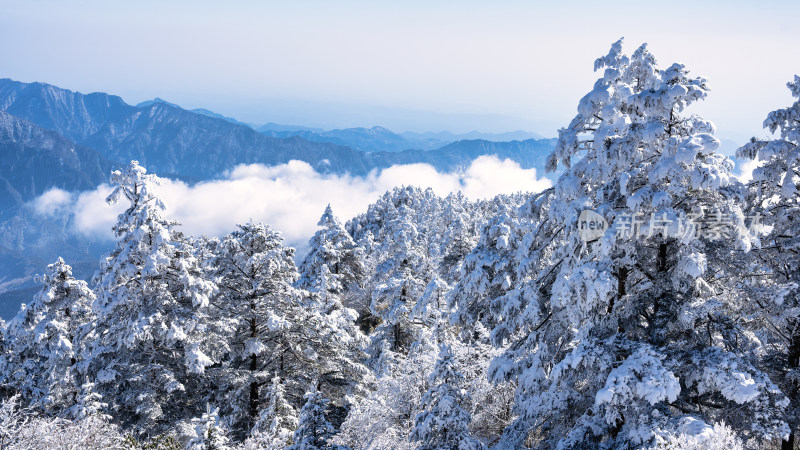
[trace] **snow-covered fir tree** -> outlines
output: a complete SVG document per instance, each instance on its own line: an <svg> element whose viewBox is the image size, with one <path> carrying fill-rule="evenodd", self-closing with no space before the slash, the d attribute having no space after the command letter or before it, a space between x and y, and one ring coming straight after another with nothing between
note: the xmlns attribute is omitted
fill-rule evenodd
<svg viewBox="0 0 800 450"><path fill-rule="evenodd" d="M793 449L800 424L800 258L797 253L800 248L800 138L800 77L796 75L787 85L796 101L790 106L769 113L763 126L773 133L780 130L780 138L771 140L753 139L736 152L739 157L759 160L761 165L753 170L753 178L750 184L750 212L755 222L760 222L768 232L763 236L759 246L752 251L753 257L752 266L747 269L753 277L745 277L749 298L758 305L758 313L767 324L764 346L768 351L767 364L771 374L791 401L788 411L788 417L791 433L783 443L783 449Z"/></svg>
<svg viewBox="0 0 800 450"><path fill-rule="evenodd" d="M418 414L414 421L414 427L410 439L419 443L419 449L425 450L444 449L486 449L485 445L471 435L469 426L470 422L470 415L464 408L467 402L464 376L457 370L452 349L444 343L440 348L439 356L430 378L430 387L421 400L422 412Z"/></svg>
<svg viewBox="0 0 800 450"><path fill-rule="evenodd" d="M16 317L8 323L6 332L9 337L6 351L0 364L5 384L21 394L23 401L44 409L48 412L58 414L76 404L81 390L81 378L75 367L78 356L82 329L93 320L91 305L95 297L85 281L73 279L71 267L59 257L56 262L47 266L47 272L36 279L44 286L29 305L23 305Z"/></svg>
<svg viewBox="0 0 800 450"><path fill-rule="evenodd" d="M176 230L177 223L162 217L163 204L153 191L159 180L134 161L125 170L112 172L111 179L114 190L107 200L112 205L124 197L129 205L112 229L119 240L116 247L103 261L94 281L97 297L93 305L96 316L92 329L87 335L80 365L109 406L113 416L125 426L134 426L139 432L158 433L168 431L178 420L187 420L200 414L203 407L196 395L203 392L204 370L213 363L202 346L207 330L209 299L217 287L205 278L192 249L181 233Z"/></svg>
<svg viewBox="0 0 800 450"><path fill-rule="evenodd" d="M380 319L380 323L373 334L374 357L379 357L382 350L386 348L393 352L405 354L415 340L418 327L411 318L411 313L428 282L417 269L423 265L424 255L419 246L418 233L414 224L400 220L387 224L394 232L388 256L375 270L386 275L385 281L377 285L372 293L371 311L374 316Z"/></svg>
<svg viewBox="0 0 800 450"><path fill-rule="evenodd" d="M593 90L580 101L577 115L567 128L560 130L558 143L548 162L548 168L565 167L553 191L537 199L530 210L547 212L523 240L534 264L523 264L511 303L493 332L495 343L506 348L505 355L493 361L491 373L496 380L514 379L518 381L514 411L519 417L505 432L501 446L559 448L587 445L612 448L622 445L649 445L664 430L674 429L684 414L712 424L724 419L735 431L750 439L773 439L787 432L782 413L787 401L775 384L754 363L750 349L754 342L739 313L744 301L734 284L716 275L751 248L752 236L744 226L740 189L731 176L732 162L714 151L719 147L710 122L682 114L686 106L706 97L706 80L690 77L685 67L676 63L661 71L655 64L655 58L642 45L630 58L622 53L621 41L614 44L608 55L598 59L594 68L603 71ZM578 218L587 209L613 224L597 240L583 239Z"/></svg>
<svg viewBox="0 0 800 450"><path fill-rule="evenodd" d="M516 285L517 269L518 265L514 257L515 247L520 244L520 229L512 211L504 211L490 219L482 231L477 246L464 258L458 283L451 291L448 299L450 308L455 311L451 318L454 322L464 327L470 328L479 323L490 329L494 327L498 318L502 317L502 309L508 302L502 297Z"/></svg>
<svg viewBox="0 0 800 450"><path fill-rule="evenodd" d="M301 277L297 285L305 289L318 291L323 282L325 292L342 297L345 293L357 291L363 283L366 270L363 259L362 249L356 246L355 242L339 220L334 214L330 205L328 205L318 223L321 228L309 241L310 250L304 259L300 269Z"/></svg>
<svg viewBox="0 0 800 450"><path fill-rule="evenodd" d="M268 391L265 395L267 399L267 406L262 410L249 439L261 447L272 449L284 448L292 443L293 435L299 424L297 412L288 402L285 397L284 387L278 376L273 378Z"/></svg>
<svg viewBox="0 0 800 450"><path fill-rule="evenodd" d="M208 405L205 413L199 418L192 419L192 424L195 430L195 435L187 444L187 450L230 450L229 441L225 429L221 426L220 419L216 408L212 410Z"/></svg>
<svg viewBox="0 0 800 450"><path fill-rule="evenodd" d="M347 448L333 443L333 439L336 431L331 423L326 417L326 408L329 402L313 384L311 390L304 395L305 403L302 408L299 415L299 425L293 436L293 444L287 448L290 450L344 450Z"/></svg>
<svg viewBox="0 0 800 450"><path fill-rule="evenodd" d="M213 264L217 267L221 292L214 302L220 311L216 314L234 324L224 337L229 351L224 362L213 370L217 388L214 394L222 408L222 415L231 421L233 434L244 437L253 430L261 411L268 403L264 389L275 376L282 380L288 401L296 408L301 407L304 388L315 377L327 395L335 395L337 406L343 406L349 401L347 397L367 373L361 362L363 339L355 325L356 313L341 306L335 297L322 297L294 287L300 275L293 260L294 249L284 247L281 235L265 225L249 223L222 239L218 246L218 254Z"/></svg>
<svg viewBox="0 0 800 450"><path fill-rule="evenodd" d="M223 337L229 349L225 363L214 371L214 378L218 379L217 403L222 405L222 414L230 421L235 435L246 435L254 427L263 403L262 390L274 376L286 376L291 366L287 358L294 358L295 343L287 340L286 328L298 320L302 293L291 286L299 277L293 259L294 249L284 247L282 236L264 224L251 223L239 226L240 229L222 238L217 248L217 254L213 264L218 270L220 293L215 302L220 311L216 314L232 322L227 335Z"/></svg>
<svg viewBox="0 0 800 450"><path fill-rule="evenodd" d="M81 420L89 417L96 416L100 417L105 420L110 420L114 418L104 412L108 409L108 404L102 401L102 396L94 391L95 384L87 380L81 386L80 392L73 406L67 411L68 416L76 420Z"/></svg>

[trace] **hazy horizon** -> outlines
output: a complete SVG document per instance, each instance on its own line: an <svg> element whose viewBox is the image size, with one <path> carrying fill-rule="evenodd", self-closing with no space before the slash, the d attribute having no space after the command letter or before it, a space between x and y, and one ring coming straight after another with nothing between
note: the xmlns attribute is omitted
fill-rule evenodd
<svg viewBox="0 0 800 450"><path fill-rule="evenodd" d="M800 70L790 57L800 40L795 21L800 5L786 1L751 4L744 2L673 3L668 9L626 1L600 5L585 1L562 5L533 2L410 2L402 3L349 1L332 4L318 1L278 2L142 2L122 4L91 1L65 5L51 0L20 3L0 0L0 54L5 66L0 76L28 82L39 81L82 92L100 91L118 95L132 105L158 96L188 109L203 108L253 124L269 122L327 128L383 126L396 131L506 132L520 129L552 137L573 118L579 98L589 91L598 75L591 70L594 59L606 53L611 43L624 35L627 53L646 41L663 68L675 61L685 62L693 75L708 77L712 91L707 100L693 109L717 125L719 137L740 140L767 134L760 126L767 113L790 102L785 84Z"/></svg>

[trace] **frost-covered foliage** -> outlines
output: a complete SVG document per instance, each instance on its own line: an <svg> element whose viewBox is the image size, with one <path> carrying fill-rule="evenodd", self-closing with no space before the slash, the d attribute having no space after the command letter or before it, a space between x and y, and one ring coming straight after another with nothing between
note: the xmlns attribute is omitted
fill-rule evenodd
<svg viewBox="0 0 800 450"><path fill-rule="evenodd" d="M306 403L302 407L299 417L299 425L293 436L293 444L287 448L290 450L344 450L347 448L332 443L336 430L326 417L325 413L329 400L323 397L321 393L313 385L311 390L305 394Z"/></svg>
<svg viewBox="0 0 800 450"><path fill-rule="evenodd" d="M784 443L785 448L793 448L800 425L800 255L800 192L798 188L800 180L800 77L796 76L787 85L796 100L792 105L769 113L763 125L773 133L780 130L780 138L772 140L753 139L737 151L737 156L760 160L760 166L754 170L748 193L750 213L759 216L763 225L760 243L754 251L748 269L754 275L746 280L746 290L756 307L755 313L765 321L767 333L762 334L766 365L775 381L790 398L788 420L792 431Z"/></svg>
<svg viewBox="0 0 800 450"><path fill-rule="evenodd" d="M415 417L413 430L410 439L419 442L419 449L427 449L455 448L465 450L486 448L484 444L472 436L469 428L470 420L469 413L464 409L468 402L464 375L457 370L452 349L444 343L440 350L438 359L429 378L430 387L421 400L422 411Z"/></svg>
<svg viewBox="0 0 800 450"><path fill-rule="evenodd" d="M7 449L34 450L67 449L83 449L90 450L121 449L125 448L125 439L116 426L110 423L107 417L100 415L89 415L74 421L67 420L62 418L53 418L36 415L30 410L21 407L19 393L3 401L0 407L0 448Z"/></svg>
<svg viewBox="0 0 800 450"><path fill-rule="evenodd" d="M699 449L716 450L742 450L746 448L741 440L731 428L723 423L717 423L712 426L693 417L685 417L678 420L674 429L666 430L657 434L654 440L654 445L650 446L648 450L666 449L681 450Z"/></svg>
<svg viewBox="0 0 800 450"><path fill-rule="evenodd" d="M216 288L213 282L203 277L196 257L187 240L175 229L176 223L160 216L165 206L152 190L159 179L133 161L126 170L113 172L111 178L114 189L107 201L113 204L123 197L129 205L112 228L119 239L116 249L104 259L94 281L96 296L93 308L97 317L86 337L80 368L92 381L115 417L123 423L149 433L166 431L175 421L198 416L203 409L187 393L196 392L203 381L201 374L213 363L202 344L207 329L209 300Z"/></svg>
<svg viewBox="0 0 800 450"><path fill-rule="evenodd" d="M191 421L195 431L195 436L191 439L187 445L187 450L230 450L228 444L229 440L224 429L221 425L218 413L218 409L212 409L207 405L207 410L202 416Z"/></svg>
<svg viewBox="0 0 800 450"><path fill-rule="evenodd" d="M421 398L428 388L428 379L436 360L436 347L431 332L425 332L421 340L413 345L407 355L399 354L386 349L377 365L378 369L375 386L369 395L354 404L341 428L337 441L356 449L388 448L399 449L412 449L416 446L409 441L415 418L420 410Z"/></svg>
<svg viewBox="0 0 800 450"><path fill-rule="evenodd" d="M5 344L6 350L0 363L3 381L8 387L21 394L25 401L50 413L60 413L79 402L78 396L81 390L82 378L75 369L84 326L93 319L91 305L96 297L84 281L72 278L72 268L59 258L56 262L47 266L47 272L37 278L43 285L42 289L34 298L30 305L23 305L16 317L8 323L6 334L10 337Z"/></svg>
<svg viewBox="0 0 800 450"><path fill-rule="evenodd" d="M645 45L626 57L619 41L594 65L603 75L579 104L577 117L562 131L548 165L551 170L562 164L565 170L552 191L533 198L519 211L526 234L517 240L520 251L495 258L519 261L516 283L506 292L496 288L498 322L492 333L495 345L507 351L492 362L491 375L495 380L516 379L515 422L506 429L500 446L562 448L586 445L611 448L623 445L647 445L677 416L688 414L713 424L723 418L748 438L774 439L788 432L782 416L787 399L754 363L749 323L742 313L747 305L735 282L715 274L726 273L743 261L755 238L744 226L741 189L731 174L732 161L714 152L718 146L712 125L699 117L683 114L686 107L706 97L706 80L691 77L684 65L676 64L660 70ZM583 210L592 210L612 225L595 241L583 239L578 218ZM704 216L727 218L712 230L710 223L699 223ZM724 382L704 384L697 379L712 372ZM752 385L752 397L737 394L742 383Z"/></svg>

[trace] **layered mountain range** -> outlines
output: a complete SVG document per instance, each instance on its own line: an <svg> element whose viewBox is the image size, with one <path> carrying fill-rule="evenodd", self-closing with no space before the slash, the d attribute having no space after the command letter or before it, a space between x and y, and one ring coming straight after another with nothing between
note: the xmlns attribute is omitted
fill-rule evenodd
<svg viewBox="0 0 800 450"><path fill-rule="evenodd" d="M43 83L25 83L0 78L0 316L8 317L32 291L31 277L57 256L69 257L79 276L91 276L103 247L75 236L64 219L34 216L30 202L53 187L73 192L91 189L108 180L109 171L135 159L151 172L191 183L219 178L239 164L277 165L294 160L306 161L319 173L362 175L398 164L427 163L444 173L467 167L478 156L489 155L512 159L525 168L541 168L554 143L553 139L532 139L496 142L479 139L455 140L459 136L448 133L397 134L380 127L324 131L307 127L270 124L254 127L204 109L187 110L161 99L130 105L117 96L104 93L83 94ZM518 132L507 136L524 137L536 135Z"/></svg>

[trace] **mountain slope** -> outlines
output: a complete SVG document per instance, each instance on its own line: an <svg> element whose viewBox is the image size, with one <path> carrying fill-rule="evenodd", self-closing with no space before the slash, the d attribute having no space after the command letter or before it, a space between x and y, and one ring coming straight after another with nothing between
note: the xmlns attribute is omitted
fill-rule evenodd
<svg viewBox="0 0 800 450"><path fill-rule="evenodd" d="M7 318L14 314L21 301L27 301L37 288L31 277L58 257L63 256L74 262L82 275L89 276L96 267L98 254L103 250L72 232L70 225L63 217L35 214L29 201L54 187L69 191L90 190L106 180L113 164L90 148L78 145L54 131L47 130L0 110L0 316Z"/></svg>
<svg viewBox="0 0 800 450"><path fill-rule="evenodd" d="M55 132L43 129L27 121L0 111L0 219L12 209L54 187L72 191L90 189L107 180L108 174L112 164L92 149L78 145Z"/></svg>
<svg viewBox="0 0 800 450"><path fill-rule="evenodd" d="M125 103L120 97L103 93L82 94L42 83L23 83L7 79L0 79L0 109L12 115L29 121L45 129L56 131L69 139L79 143L96 132L106 123L119 120L136 112L136 108Z"/></svg>

